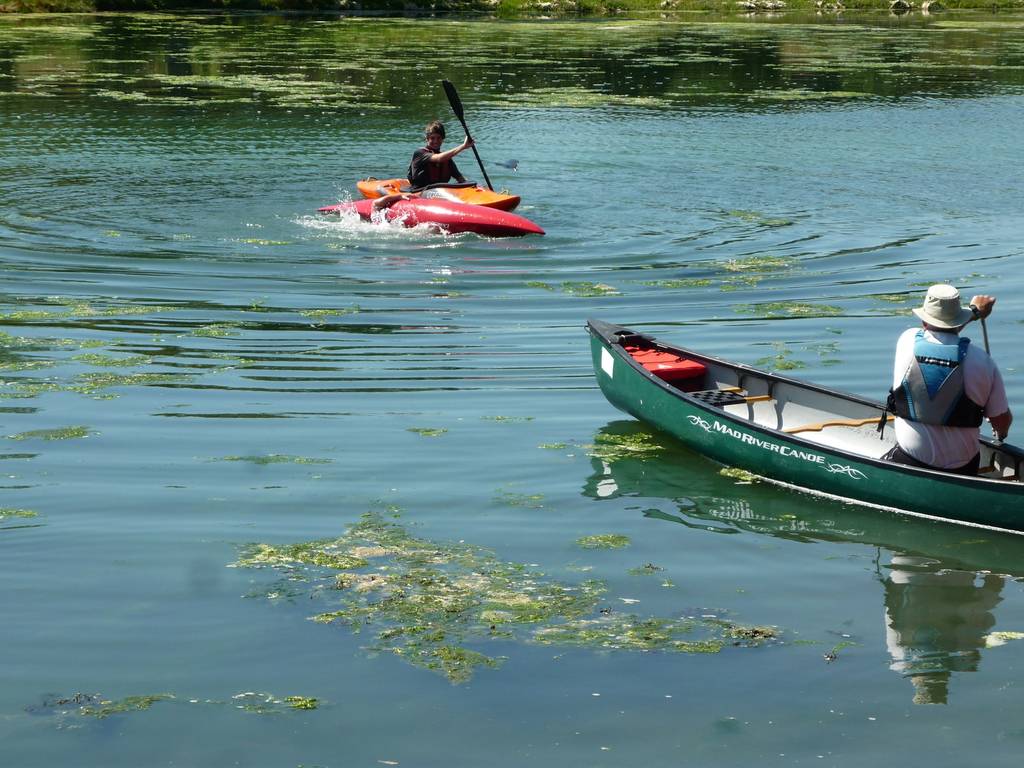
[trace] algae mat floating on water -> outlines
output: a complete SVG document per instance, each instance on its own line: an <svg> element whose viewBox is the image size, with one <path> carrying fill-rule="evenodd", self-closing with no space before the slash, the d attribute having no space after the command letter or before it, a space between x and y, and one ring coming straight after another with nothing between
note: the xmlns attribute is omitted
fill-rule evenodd
<svg viewBox="0 0 1024 768"><path fill-rule="evenodd" d="M187 705L226 706L249 713L261 715L280 715L298 711L317 710L321 703L317 698L298 695L276 696L272 693L248 691L231 696L229 700L202 699L190 697L181 697L167 692L156 694L127 696L120 699L107 698L101 694L80 692L67 696L52 694L45 694L39 702L25 707L25 711L34 715L55 717L59 728L80 728L82 725L70 725L70 718L103 720L111 717L128 715L148 711L155 704L162 702L174 702Z"/></svg>
<svg viewBox="0 0 1024 768"><path fill-rule="evenodd" d="M437 671L454 683L467 682L478 667L498 668L505 658L486 653L488 643L500 641L507 650L510 641L591 649L707 653L730 647L761 645L778 639L775 627L744 627L717 616L691 616L655 617L621 613L599 604L608 587L601 580L587 580L576 584L562 583L525 564L502 561L490 550L463 543L440 543L413 536L401 525L370 511L338 538L286 545L254 544L245 549L234 567L273 568L284 577L257 595L273 600L316 600L319 611L309 618L321 623L338 624L370 635L368 650L391 653L417 666Z"/></svg>

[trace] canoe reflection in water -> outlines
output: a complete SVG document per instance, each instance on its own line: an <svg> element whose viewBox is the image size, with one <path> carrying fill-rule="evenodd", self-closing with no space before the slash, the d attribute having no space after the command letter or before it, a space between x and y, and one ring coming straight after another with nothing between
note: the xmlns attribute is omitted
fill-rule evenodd
<svg viewBox="0 0 1024 768"><path fill-rule="evenodd" d="M721 466L634 422L618 421L604 426L595 437L591 473L584 486L583 495L597 499L631 498L650 503L643 516L715 534L753 533L799 542L834 542L875 547L877 575L884 592L885 638L891 669L910 679L915 704L946 704L953 673L978 671L983 648L998 643L993 612L1008 578L1024 579L1024 538L997 532L973 535L970 546L964 546L964 530L952 525L914 520L853 505L800 495L765 484L737 485L734 478L720 476ZM649 445L643 452L617 453L602 446L636 446Z"/></svg>
<svg viewBox="0 0 1024 768"><path fill-rule="evenodd" d="M947 702L950 677L953 672L976 672L988 634L996 622L991 610L1000 602L1004 580L1002 576L944 569L932 559L918 556L894 554L889 565L889 572L883 582L885 594L886 643L892 660L890 668L909 678L914 685L914 704L943 704Z"/></svg>

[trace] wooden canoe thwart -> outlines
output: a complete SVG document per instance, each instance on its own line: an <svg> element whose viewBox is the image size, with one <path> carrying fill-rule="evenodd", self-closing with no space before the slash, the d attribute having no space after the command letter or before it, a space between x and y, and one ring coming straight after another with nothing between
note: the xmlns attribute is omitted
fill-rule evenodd
<svg viewBox="0 0 1024 768"><path fill-rule="evenodd" d="M811 431L820 431L826 427L839 426L863 426L869 424L878 424L879 417L869 417L865 419L835 419L827 421L795 427L790 427L782 430L789 434ZM886 422L892 422L895 418L891 415L886 415Z"/></svg>
<svg viewBox="0 0 1024 768"><path fill-rule="evenodd" d="M981 469L977 478L892 463L881 459L894 445L895 435L890 427L880 437L876 428L885 410L881 403L673 346L620 326L591 319L588 324L595 375L604 394L613 405L677 439L694 450L720 463L745 469L769 481L896 512L1024 533L1024 483L1020 482L1024 451L1013 446L981 439Z"/></svg>

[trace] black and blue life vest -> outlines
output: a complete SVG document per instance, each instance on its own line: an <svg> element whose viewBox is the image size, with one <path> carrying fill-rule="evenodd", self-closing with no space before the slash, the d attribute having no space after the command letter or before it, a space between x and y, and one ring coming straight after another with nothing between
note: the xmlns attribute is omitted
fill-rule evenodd
<svg viewBox="0 0 1024 768"><path fill-rule="evenodd" d="M962 363L966 355L970 342L969 338L960 338L956 344L946 344L925 340L923 328L915 335L914 358L899 386L889 392L887 409L900 418L926 424L955 427L979 427L983 420L983 408L969 399L965 391Z"/></svg>

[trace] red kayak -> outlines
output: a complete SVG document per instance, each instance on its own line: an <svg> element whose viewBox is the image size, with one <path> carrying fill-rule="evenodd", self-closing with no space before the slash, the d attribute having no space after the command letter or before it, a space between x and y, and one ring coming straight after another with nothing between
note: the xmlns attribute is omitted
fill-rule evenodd
<svg viewBox="0 0 1024 768"><path fill-rule="evenodd" d="M399 222L406 227L413 227L422 224L435 226L449 234L468 232L490 237L524 236L530 234L544 234L544 230L526 218L503 210L439 199L414 198L407 200L399 200L382 211L384 220L390 222ZM374 200L366 199L318 208L319 213L357 213L363 220L371 220Z"/></svg>

